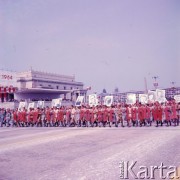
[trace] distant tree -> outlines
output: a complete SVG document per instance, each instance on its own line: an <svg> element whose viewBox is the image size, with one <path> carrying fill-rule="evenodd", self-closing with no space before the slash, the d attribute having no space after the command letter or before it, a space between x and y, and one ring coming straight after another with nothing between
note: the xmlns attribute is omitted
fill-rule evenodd
<svg viewBox="0 0 180 180"><path fill-rule="evenodd" d="M114 90L115 93L118 93L119 91L119 90L117 86Z"/></svg>
<svg viewBox="0 0 180 180"><path fill-rule="evenodd" d="M102 92L105 93L107 93L106 89L104 88Z"/></svg>

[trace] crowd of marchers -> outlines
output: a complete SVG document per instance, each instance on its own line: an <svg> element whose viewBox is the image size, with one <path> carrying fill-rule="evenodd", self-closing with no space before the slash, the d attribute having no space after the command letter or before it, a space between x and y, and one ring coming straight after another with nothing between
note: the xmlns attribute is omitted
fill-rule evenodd
<svg viewBox="0 0 180 180"><path fill-rule="evenodd" d="M80 107L70 106L72 107L64 107L64 106L57 108L58 107L49 108L51 107L39 108L31 108L27 110L25 107L20 110L16 109L13 110L1 108L0 111L0 127L55 127L75 127L73 126L82 127L110 127L114 126L116 127L120 126L122 127L126 126L130 127L133 126L137 127L148 126L164 126L162 125L171 126L179 126L180 114L180 103L176 103L175 101L168 101L164 103L157 102L146 104L136 103L132 105L125 104L123 103L119 104L115 104L110 107L104 105L100 105L95 107L91 107L87 105L84 105Z"/></svg>

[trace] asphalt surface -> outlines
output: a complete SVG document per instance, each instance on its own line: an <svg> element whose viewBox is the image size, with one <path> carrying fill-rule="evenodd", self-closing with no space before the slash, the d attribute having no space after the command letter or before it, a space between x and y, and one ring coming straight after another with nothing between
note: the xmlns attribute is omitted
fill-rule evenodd
<svg viewBox="0 0 180 180"><path fill-rule="evenodd" d="M71 128L47 128L35 127L31 128L0 128L0 179L5 180L56 180L70 179L75 180L108 179L106 180L120 179L120 174L122 173L119 166L121 161L137 161L137 165L134 169L135 173L139 172L139 166L160 166L161 162L168 166L180 166L180 127L140 127L136 128L130 127L120 128L79 128L75 127ZM155 175L155 179L160 179L158 172ZM133 176L129 175L129 179L135 179Z"/></svg>

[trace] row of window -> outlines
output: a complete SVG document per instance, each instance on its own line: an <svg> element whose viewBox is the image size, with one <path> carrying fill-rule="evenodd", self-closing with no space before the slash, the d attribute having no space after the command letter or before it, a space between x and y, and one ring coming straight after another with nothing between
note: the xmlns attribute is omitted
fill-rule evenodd
<svg viewBox="0 0 180 180"><path fill-rule="evenodd" d="M63 90L70 90L68 89L72 90L75 89L79 89L79 87L72 87L68 88L67 86L63 86ZM50 88L56 89L54 88L59 89L61 88L59 86L53 87L51 86L53 85L48 85L49 89ZM39 86L43 87L42 83L41 85L40 83Z"/></svg>

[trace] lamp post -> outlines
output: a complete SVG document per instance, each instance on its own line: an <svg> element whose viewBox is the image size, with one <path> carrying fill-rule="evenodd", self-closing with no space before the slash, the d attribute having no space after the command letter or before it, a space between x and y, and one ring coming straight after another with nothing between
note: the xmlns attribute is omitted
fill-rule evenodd
<svg viewBox="0 0 180 180"><path fill-rule="evenodd" d="M176 89L175 84L175 82L173 81L171 82L170 82L172 86L171 87L173 97L175 94Z"/></svg>
<svg viewBox="0 0 180 180"><path fill-rule="evenodd" d="M153 76L152 78L154 79L154 83L153 84L155 89L157 89L158 85L157 79L160 77L157 76Z"/></svg>

